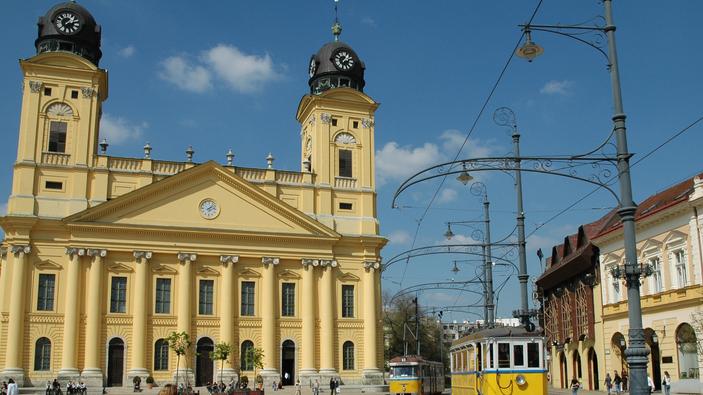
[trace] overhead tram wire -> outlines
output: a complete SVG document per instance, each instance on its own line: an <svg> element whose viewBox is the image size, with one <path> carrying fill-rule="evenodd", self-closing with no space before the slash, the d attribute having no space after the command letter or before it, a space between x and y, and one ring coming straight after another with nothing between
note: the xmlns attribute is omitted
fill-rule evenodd
<svg viewBox="0 0 703 395"><path fill-rule="evenodd" d="M671 142L695 126L703 120L703 115L682 129L676 132L657 146L648 152L636 161L630 166L631 168L640 163ZM544 222L539 225L526 236L528 238L538 231L540 229L565 213L601 189L603 187L595 187L594 189L557 213ZM619 174L617 174L611 178L605 183L610 184L616 180Z"/></svg>
<svg viewBox="0 0 703 395"><path fill-rule="evenodd" d="M485 100L480 110L476 116L463 142L454 157L453 161L457 160L475 129L484 112L491 100L519 47L525 34L524 30L516 43L509 56L498 77ZM441 178L440 184L435 191L431 199L420 218L416 220L417 224L410 249L414 248L422 223L428 212L436 199L446 180L446 175ZM531 24L542 4L544 0L539 0L527 24ZM401 279L401 285L404 280L410 258L407 258Z"/></svg>

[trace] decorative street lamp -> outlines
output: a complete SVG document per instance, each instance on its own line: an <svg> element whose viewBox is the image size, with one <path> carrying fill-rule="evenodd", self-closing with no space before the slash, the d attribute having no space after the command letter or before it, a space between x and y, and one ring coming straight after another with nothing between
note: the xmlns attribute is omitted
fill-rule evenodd
<svg viewBox="0 0 703 395"><path fill-rule="evenodd" d="M625 351L630 374L631 388L630 392L634 395L644 395L649 393L647 379L647 365L649 352L645 346L645 337L642 322L642 315L640 295L640 279L651 272L645 265L639 265L637 261L635 226L635 215L637 207L632 198L632 190L629 160L631 156L628 150L625 122L626 118L622 101L615 35L616 28L613 22L612 9L612 0L603 0L605 22L605 26L566 25L521 25L526 36L526 41L516 54L530 61L543 52L540 47L532 42L530 31L542 31L557 34L574 39L588 45L597 50L607 58L610 75L614 110L612 118L614 125L613 133L616 141L616 151L620 196L618 213L622 221L625 255L625 264L622 269L614 270L612 274L625 279L628 290L629 347ZM577 31L591 31L604 34L607 38L608 54L596 44L583 39L577 35Z"/></svg>

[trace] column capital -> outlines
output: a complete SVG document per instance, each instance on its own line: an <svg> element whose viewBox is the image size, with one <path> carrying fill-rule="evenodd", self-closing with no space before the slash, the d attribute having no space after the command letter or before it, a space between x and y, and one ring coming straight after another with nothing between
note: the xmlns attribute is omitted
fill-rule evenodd
<svg viewBox="0 0 703 395"><path fill-rule="evenodd" d="M31 251L31 246L29 245L11 245L10 250L12 254L16 255L20 253L29 254Z"/></svg>
<svg viewBox="0 0 703 395"><path fill-rule="evenodd" d="M376 260L377 261L364 261L364 268L368 271L378 270L379 269L381 265L380 261Z"/></svg>
<svg viewBox="0 0 703 395"><path fill-rule="evenodd" d="M2 258L6 257L8 250L7 248L3 247L1 248L0 249L0 257L2 257Z"/></svg>
<svg viewBox="0 0 703 395"><path fill-rule="evenodd" d="M225 266L227 266L227 264L234 264L238 262L239 260L239 256L237 255L221 255L220 258L220 262Z"/></svg>
<svg viewBox="0 0 703 395"><path fill-rule="evenodd" d="M91 257L98 257L102 258L106 257L107 253L107 249L89 248L87 250L87 255Z"/></svg>
<svg viewBox="0 0 703 395"><path fill-rule="evenodd" d="M143 260L147 260L151 259L153 254L152 251L134 250L133 255L137 261L137 262L141 262Z"/></svg>
<svg viewBox="0 0 703 395"><path fill-rule="evenodd" d="M280 259L277 257L262 257L262 263L267 266L268 265L277 265L280 263Z"/></svg>
<svg viewBox="0 0 703 395"><path fill-rule="evenodd" d="M85 248L71 247L67 247L66 250L66 254L72 257L72 256L76 255L79 256L83 256L87 253Z"/></svg>
<svg viewBox="0 0 703 395"><path fill-rule="evenodd" d="M184 252L179 252L177 255L178 261L183 262L188 261L193 262L197 260L197 255L196 253Z"/></svg>
<svg viewBox="0 0 703 395"><path fill-rule="evenodd" d="M308 268L311 266L316 267L320 265L320 261L319 259L303 258L301 261L303 267Z"/></svg>
<svg viewBox="0 0 703 395"><path fill-rule="evenodd" d="M338 262L335 260L326 260L320 259L319 262L320 266L324 268L328 267L330 268L334 268L338 266Z"/></svg>

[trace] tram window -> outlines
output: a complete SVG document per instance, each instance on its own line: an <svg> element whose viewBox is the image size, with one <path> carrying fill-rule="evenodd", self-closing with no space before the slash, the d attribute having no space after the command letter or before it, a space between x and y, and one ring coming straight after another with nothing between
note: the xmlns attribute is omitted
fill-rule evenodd
<svg viewBox="0 0 703 395"><path fill-rule="evenodd" d="M510 368L510 343L498 343L498 368Z"/></svg>
<svg viewBox="0 0 703 395"><path fill-rule="evenodd" d="M522 367L525 366L524 357L524 345L520 344L515 344L513 347L513 366L518 366Z"/></svg>
<svg viewBox="0 0 703 395"><path fill-rule="evenodd" d="M495 365L493 361L494 360L493 356L494 356L493 350L494 352L494 345L495 344L491 343L488 348L486 358L486 368L493 368Z"/></svg>
<svg viewBox="0 0 703 395"><path fill-rule="evenodd" d="M527 351L528 367L533 368L540 368L540 360L539 343L528 343Z"/></svg>
<svg viewBox="0 0 703 395"><path fill-rule="evenodd" d="M482 346L479 342L479 344L477 344L477 364L478 362L477 370L480 371L482 370L483 363L482 358Z"/></svg>
<svg viewBox="0 0 703 395"><path fill-rule="evenodd" d="M394 377L404 377L415 376L415 368L411 366L394 366L396 367L392 367L391 376Z"/></svg>

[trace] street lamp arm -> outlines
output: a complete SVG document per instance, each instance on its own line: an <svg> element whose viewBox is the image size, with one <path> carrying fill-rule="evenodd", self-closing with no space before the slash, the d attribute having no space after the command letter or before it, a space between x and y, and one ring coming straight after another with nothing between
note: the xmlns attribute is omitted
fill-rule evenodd
<svg viewBox="0 0 703 395"><path fill-rule="evenodd" d="M483 253L481 250L481 244L457 244L453 245L444 245L420 247L405 251L398 254L384 262L381 267L381 272L385 271L392 265L397 262L420 256L440 254L463 254L483 257ZM493 243L492 246L497 248L504 247L516 247L518 243ZM496 257L492 257L493 260L508 263L512 265L512 262L503 258Z"/></svg>
<svg viewBox="0 0 703 395"><path fill-rule="evenodd" d="M577 33L568 33L568 31L588 31L597 32L601 34L607 32L606 27L598 26L570 25L546 25L529 24L525 25L518 25L524 31L539 31L551 33L559 35L573 39L589 46L596 50L605 57L609 69L612 64L609 55L596 43L585 40L579 37Z"/></svg>

